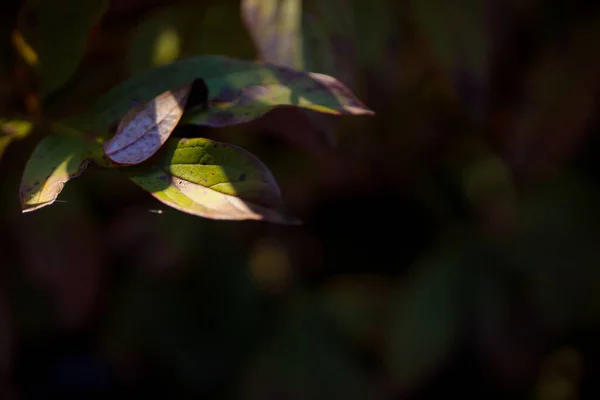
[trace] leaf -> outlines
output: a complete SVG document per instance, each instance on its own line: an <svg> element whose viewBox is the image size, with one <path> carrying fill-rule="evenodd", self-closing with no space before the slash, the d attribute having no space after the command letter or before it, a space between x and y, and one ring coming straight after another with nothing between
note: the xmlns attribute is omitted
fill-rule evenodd
<svg viewBox="0 0 600 400"><path fill-rule="evenodd" d="M228 88L216 98L212 97L209 109L200 113L191 113L184 117L184 122L192 124L205 126L220 127L242 123L257 119L277 106L286 105L291 105L327 114L339 115L343 114L366 115L373 115L372 111L368 110L342 83L329 76L321 74L300 72L279 67L280 78L279 82Z"/></svg>
<svg viewBox="0 0 600 400"><path fill-rule="evenodd" d="M4 152L4 151L11 141L21 139L27 136L30 132L33 127L32 123L28 121L18 120L8 120L0 119L0 159Z"/></svg>
<svg viewBox="0 0 600 400"><path fill-rule="evenodd" d="M192 85L186 85L178 89L165 92L148 102L135 107L123 117L118 126L117 131L113 138L105 143L104 148L106 155L113 161L119 164L126 165L138 164L151 157L165 142L175 128L181 117Z"/></svg>
<svg viewBox="0 0 600 400"><path fill-rule="evenodd" d="M18 30L14 37L15 44L26 62L34 67L39 78L41 95L46 96L64 84L78 67L80 61L84 54L92 27L96 24L107 9L107 1L101 0L78 1L74 0L27 0L20 13L18 23Z"/></svg>
<svg viewBox="0 0 600 400"><path fill-rule="evenodd" d="M160 201L174 208L187 213L213 219L232 220L262 220L284 224L299 224L298 220L285 212L278 186L266 166L257 158L239 147L206 139L169 139L165 145L165 153L155 165L144 167L136 167L123 171L133 182L149 192Z"/></svg>
<svg viewBox="0 0 600 400"><path fill-rule="evenodd" d="M262 111L253 115L263 114L273 107L281 105L291 105L333 114L358 114L373 115L372 111L367 108L342 84L333 78L319 74L311 74L269 64L238 60L220 56L197 56L154 68L139 74L112 89L98 100L85 115L70 122L74 126L95 130L107 130L109 126L130 110L132 99L141 103L149 101L165 91L184 86L199 78L203 79L209 91L209 100L222 111L226 106L221 103L243 99L244 97L258 97L263 101L269 101L269 104L256 104ZM190 110L189 116L198 118L200 122L206 117L196 110ZM265 92L272 91L272 100ZM249 120L249 116L242 115L242 119ZM250 107L244 104L246 110ZM218 126L224 126L222 121ZM217 117L212 117L213 122Z"/></svg>
<svg viewBox="0 0 600 400"><path fill-rule="evenodd" d="M23 212L33 211L54 203L67 181L80 175L88 165L90 156L90 149L89 145L84 137L61 134L55 134L46 137L40 141L28 161L24 171L20 187L20 193L21 207Z"/></svg>

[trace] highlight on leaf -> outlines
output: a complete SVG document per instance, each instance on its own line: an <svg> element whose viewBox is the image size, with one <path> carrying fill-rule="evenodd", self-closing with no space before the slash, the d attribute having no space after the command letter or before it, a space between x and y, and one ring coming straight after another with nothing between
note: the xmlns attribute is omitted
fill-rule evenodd
<svg viewBox="0 0 600 400"><path fill-rule="evenodd" d="M22 178L19 192L22 211L27 212L36 210L55 202L67 181L80 175L87 168L90 151L86 139L82 136L76 136L61 134L55 134L46 137L40 141L27 163Z"/></svg>
<svg viewBox="0 0 600 400"><path fill-rule="evenodd" d="M151 165L134 167L123 170L127 177L139 186L148 191L158 200L174 208L187 213L207 218L225 220L262 220L282 224L297 224L301 222L285 210L279 189L268 168L255 156L239 147L206 139L172 139L167 140L159 160Z"/></svg>
<svg viewBox="0 0 600 400"><path fill-rule="evenodd" d="M192 85L186 85L180 88L162 93L151 101L140 105L132 109L120 120L115 136L104 144L105 154L114 162L124 165L131 165L140 163L151 157L163 145L177 125L183 113Z"/></svg>
<svg viewBox="0 0 600 400"><path fill-rule="evenodd" d="M209 110L198 112L191 111L184 116L183 122L198 125L220 127L248 122L260 117L278 106L293 106L322 113L336 115L374 115L344 84L331 76L315 73L297 71L289 68L270 65L271 68L276 68L278 80L270 83L224 88L221 92L214 94L209 94Z"/></svg>

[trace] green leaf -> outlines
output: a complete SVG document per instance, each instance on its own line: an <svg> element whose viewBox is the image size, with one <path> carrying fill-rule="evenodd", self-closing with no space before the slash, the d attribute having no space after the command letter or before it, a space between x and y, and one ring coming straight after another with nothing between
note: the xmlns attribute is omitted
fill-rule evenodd
<svg viewBox="0 0 600 400"><path fill-rule="evenodd" d="M1 158L7 146L14 140L18 140L23 138L27 136L30 132L33 127L32 123L28 121L18 120L10 120L0 119L0 158Z"/></svg>
<svg viewBox="0 0 600 400"><path fill-rule="evenodd" d="M165 142L175 128L181 117L192 85L186 85L178 89L165 92L150 101L132 109L119 123L115 136L104 144L105 154L113 161L119 164L126 165L138 164L151 157Z"/></svg>
<svg viewBox="0 0 600 400"><path fill-rule="evenodd" d="M227 220L262 220L284 224L298 224L298 220L287 213L284 209L278 186L266 166L256 157L239 147L206 139L176 139L170 138L164 146L164 153L154 165L124 169L123 172L135 183L149 192L160 201L178 210L207 218Z"/></svg>
<svg viewBox="0 0 600 400"><path fill-rule="evenodd" d="M365 107L343 84L329 76L296 71L285 67L280 67L270 64L238 60L220 56L197 56L155 68L139 74L112 89L98 100L88 113L70 123L76 126L97 130L107 130L112 123L122 117L131 107L132 101L147 102L165 91L186 85L198 78L203 79L209 91L209 99L217 109L204 113L191 109L188 117L197 121L196 123L223 126L227 120L231 124L249 120L265 113L274 107L282 105L291 105L331 114L358 114L373 115L372 111ZM249 100L260 102L253 105L253 115L243 115L249 107ZM213 116L224 110L229 114L235 112L234 116L224 115L220 118Z"/></svg>
<svg viewBox="0 0 600 400"><path fill-rule="evenodd" d="M35 68L40 81L40 89L42 96L46 96L64 84L76 69L85 52L86 47L92 27L96 24L107 9L107 0L90 0L86 1L68 0L27 0L21 11L18 22L18 40L15 41L18 49L25 60Z"/></svg>
<svg viewBox="0 0 600 400"><path fill-rule="evenodd" d="M33 211L54 203L67 181L80 175L88 165L93 149L89 141L82 136L62 134L53 134L42 139L27 162L20 186L20 193L21 207L23 212Z"/></svg>
<svg viewBox="0 0 600 400"><path fill-rule="evenodd" d="M184 123L206 126L219 127L237 124L251 121L260 117L277 106L286 105L299 107L327 114L339 115L343 114L366 115L373 115L372 111L368 110L342 83L331 77L323 74L298 72L290 69L279 68L280 78L279 82L233 87L220 93L225 101L221 102L219 97L213 98L209 109L199 113L190 112L184 119Z"/></svg>

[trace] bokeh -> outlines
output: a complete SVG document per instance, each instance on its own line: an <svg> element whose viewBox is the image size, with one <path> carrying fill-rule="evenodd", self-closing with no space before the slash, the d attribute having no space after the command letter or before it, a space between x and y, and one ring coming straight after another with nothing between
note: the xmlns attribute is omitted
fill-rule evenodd
<svg viewBox="0 0 600 400"><path fill-rule="evenodd" d="M117 172L93 167L67 185L55 205L22 215L17 188L27 159L45 132L42 123L27 137L8 144L0 162L0 399L107 398L124 395L130 398L199 399L434 399L447 398L570 400L600 398L600 155L598 98L600 79L600 2L527 0L303 0L266 0L262 3L294 3L301 29L286 33L303 39L300 46L286 45L289 64L338 77L377 114L373 117L326 117L292 109L276 109L257 121L228 128L197 128L194 135L237 144L257 155L274 173L286 204L305 224L291 227L252 221L214 221L185 214L162 205ZM61 48L59 40L48 52L66 57L54 67L64 72L64 83L41 103L41 91L26 64L27 54L15 31L43 27L51 33L81 25L72 0L8 1L0 4L0 115L19 113L64 118L77 114L114 85L148 68L198 54L216 54L252 60L267 54L259 38L278 21L252 28L242 16L240 0L113 0L91 31L81 32L85 54L68 75L70 49Z"/></svg>

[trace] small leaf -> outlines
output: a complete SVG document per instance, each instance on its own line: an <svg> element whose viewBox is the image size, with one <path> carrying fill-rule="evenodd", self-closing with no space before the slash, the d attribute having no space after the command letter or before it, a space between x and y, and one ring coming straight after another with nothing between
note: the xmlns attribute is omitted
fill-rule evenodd
<svg viewBox="0 0 600 400"><path fill-rule="evenodd" d="M215 104L242 99L246 96L252 99L256 97L270 103L254 105L262 109L261 115L277 105L291 105L333 114L360 114L373 115L372 111L367 108L342 84L333 78L319 74L311 74L269 64L239 60L218 56L197 56L148 70L137 75L112 89L98 100L88 113L70 122L73 126L77 126L91 130L106 130L113 123L130 110L132 98L143 103L151 100L163 92L189 84L199 78L203 79L209 91L209 100ZM268 95L257 96L266 90L273 92L270 99ZM190 115L195 117L203 113L191 109ZM247 120L252 119L241 116Z"/></svg>
<svg viewBox="0 0 600 400"><path fill-rule="evenodd" d="M151 193L158 200L178 210L211 219L238 220L254 219L284 224L296 224L300 222L285 212L278 186L266 166L257 158L239 147L206 139L169 139L165 145L165 153L155 165L144 167L140 166L124 170L125 174L135 183Z"/></svg>
<svg viewBox="0 0 600 400"><path fill-rule="evenodd" d="M186 85L178 89L162 93L151 101L134 108L122 118L118 126L115 136L104 144L105 154L113 161L119 164L128 165L137 164L151 157L165 142L175 128L181 117L190 92L191 85Z"/></svg>
<svg viewBox="0 0 600 400"><path fill-rule="evenodd" d="M31 122L27 121L17 120L8 120L0 119L0 157L2 157L4 151L9 144L14 140L18 140L23 138L27 136L30 132L33 126Z"/></svg>
<svg viewBox="0 0 600 400"><path fill-rule="evenodd" d="M19 16L18 25L18 30L13 37L14 43L24 59L35 68L39 78L42 96L46 96L64 84L76 69L84 53L92 27L96 24L107 9L107 0L97 0L81 1L75 0L26 0Z"/></svg>
<svg viewBox="0 0 600 400"><path fill-rule="evenodd" d="M66 182L82 173L87 166L90 152L88 143L84 137L60 134L55 134L46 137L38 144L26 165L20 187L21 209L25 212L33 211L54 203Z"/></svg>

